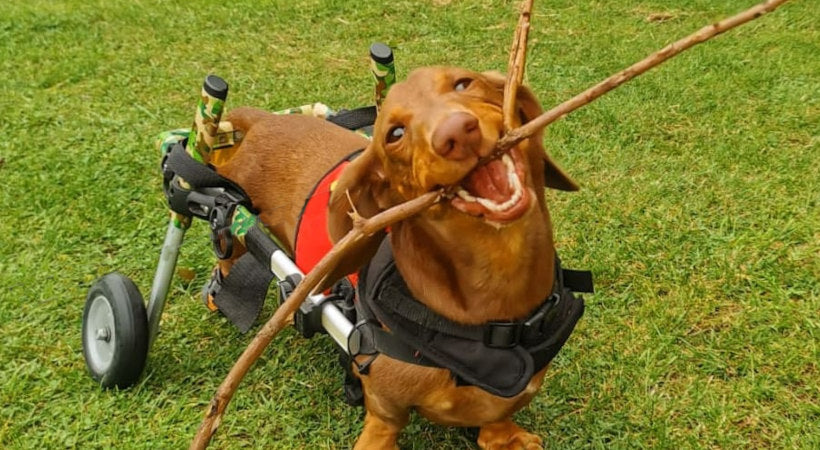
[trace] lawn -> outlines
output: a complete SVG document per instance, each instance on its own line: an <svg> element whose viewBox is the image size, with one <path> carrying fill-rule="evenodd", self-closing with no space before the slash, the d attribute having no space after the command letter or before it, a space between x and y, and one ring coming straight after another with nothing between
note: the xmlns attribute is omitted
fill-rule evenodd
<svg viewBox="0 0 820 450"><path fill-rule="evenodd" d="M126 391L103 391L87 376L81 349L81 317L87 288L100 276L115 269L131 277L147 296L167 222L154 138L161 131L191 124L202 77L216 72L232 85L227 106L251 105L272 110L319 101L335 107L356 107L373 101L366 49L379 40L395 47L399 79L417 66L449 64L480 70L505 70L518 2L488 0L376 1L311 0L307 1L5 0L0 7L0 442L1 448L183 448L193 437L209 399L253 334L241 335L221 316L207 312L198 298L213 262L205 225L197 222L187 236L178 267L196 277L174 277L158 340L141 383ZM550 448L740 448L820 448L820 31L816 1L796 0L767 16L695 48L549 127L544 141L553 155L584 187L577 193L547 193L564 265L594 271L597 293L587 297L587 313L548 374L542 393L516 419L542 436ZM630 0L621 2L558 0L536 2L526 82L546 106L554 105L677 38L752 5L756 0ZM326 337L306 340L287 329L263 356L241 386L212 445L216 448L350 448L361 427L362 410L345 406L333 347ZM437 427L415 417L399 441L403 448L471 448L473 439L463 430Z"/></svg>

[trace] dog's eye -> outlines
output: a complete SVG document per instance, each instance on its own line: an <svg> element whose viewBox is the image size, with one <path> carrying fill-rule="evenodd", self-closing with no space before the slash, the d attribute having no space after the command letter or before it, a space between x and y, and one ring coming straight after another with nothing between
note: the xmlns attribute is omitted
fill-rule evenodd
<svg viewBox="0 0 820 450"><path fill-rule="evenodd" d="M469 78L464 78L457 80L455 84L454 85L454 90L459 92L465 90L469 87L473 80Z"/></svg>
<svg viewBox="0 0 820 450"><path fill-rule="evenodd" d="M404 126L399 125L391 128L388 132L386 138L387 143L394 143L400 140L405 135L405 130Z"/></svg>

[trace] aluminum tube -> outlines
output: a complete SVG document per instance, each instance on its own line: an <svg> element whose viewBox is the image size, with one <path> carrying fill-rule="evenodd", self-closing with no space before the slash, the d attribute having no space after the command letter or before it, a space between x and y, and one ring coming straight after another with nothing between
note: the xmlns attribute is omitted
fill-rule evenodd
<svg viewBox="0 0 820 450"><path fill-rule="evenodd" d="M163 310L171 282L174 272L183 238L186 230L176 226L173 218L169 224L162 248L160 257L153 281L148 303L147 312L148 317L149 339L148 349L149 351L158 334L160 318Z"/></svg>
<svg viewBox="0 0 820 450"><path fill-rule="evenodd" d="M322 326L338 345L347 353L349 353L348 344L348 337L353 329L353 325L335 305L331 304L327 304L322 307L322 317L321 315ZM279 281L285 280L290 275L299 275L304 278L304 275L291 259L282 251L275 251L271 257L270 269ZM327 298L323 295L312 295L304 301L313 303L315 307L319 307Z"/></svg>
<svg viewBox="0 0 820 450"><path fill-rule="evenodd" d="M276 250L271 256L270 269L279 281L285 280L287 276L295 274L304 275L301 271L291 259L281 250Z"/></svg>
<svg viewBox="0 0 820 450"><path fill-rule="evenodd" d="M353 325L335 305L328 303L322 307L322 315L321 319L323 327L338 345L348 354L350 353L348 346L348 338L354 329Z"/></svg>

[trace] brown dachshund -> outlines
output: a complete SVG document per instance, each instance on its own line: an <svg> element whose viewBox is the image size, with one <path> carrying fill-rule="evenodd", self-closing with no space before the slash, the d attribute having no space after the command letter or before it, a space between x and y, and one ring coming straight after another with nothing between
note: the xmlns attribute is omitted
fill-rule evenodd
<svg viewBox="0 0 820 450"><path fill-rule="evenodd" d="M392 226L389 234L396 265L412 295L431 310L452 321L467 325L525 318L550 295L555 275L555 256L551 222L542 189L546 186L571 191L579 187L545 154L541 132L512 149L508 155L477 167L479 159L489 154L503 131L501 111L504 79L499 73L477 73L459 68L420 68L392 87L376 120L372 142L322 120L301 116L278 116L247 108L236 109L227 116L236 128L246 131L233 159L217 170L246 189L265 224L292 249L296 224L303 204L317 180L343 157L360 148L366 150L344 169L330 199L328 231L335 242L352 228L349 213L353 207L366 218L438 187L460 184L457 194L418 215ZM365 374L355 370L363 385L366 413L364 428L356 444L357 449L395 448L400 430L407 424L412 409L436 423L480 428L478 443L483 448L541 448L541 439L512 423L511 415L529 403L542 384L545 368L537 372L518 395L500 397L478 387L458 385L448 369L411 364L383 355L373 360ZM350 253L335 276L359 270L372 257L384 236L374 236ZM519 122L541 114L541 107L528 89L519 89ZM220 263L223 273L230 269L230 261Z"/></svg>

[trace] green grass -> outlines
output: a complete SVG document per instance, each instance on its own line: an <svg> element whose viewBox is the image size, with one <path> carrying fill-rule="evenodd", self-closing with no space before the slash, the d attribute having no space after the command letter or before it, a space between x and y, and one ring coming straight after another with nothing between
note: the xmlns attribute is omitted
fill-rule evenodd
<svg viewBox="0 0 820 450"><path fill-rule="evenodd" d="M132 277L147 294L167 221L153 141L157 132L191 123L199 84L206 73L217 72L232 84L228 106L252 105L273 110L320 100L335 107L367 105L373 93L365 56L370 42L381 39L395 47L400 78L414 67L441 63L504 71L518 2L481 0L412 2L274 1L201 2L40 0L7 0L0 8L0 370L0 448L179 448L187 446L214 391L249 340L203 308L197 294L213 263L204 226L200 222L191 230L178 265L199 274L191 283L175 277L158 340L141 384L127 391L101 391L86 374L79 340L85 290L100 275L116 269ZM550 127L546 139L550 151L584 186L578 194L548 193L562 259L567 266L594 270L597 286L578 329L549 372L543 391L517 419L544 437L550 448L717 447L820 448L820 318L820 32L815 1L794 1L778 11L686 53ZM560 0L536 3L527 80L546 106L554 105L677 38L753 4L749 0L655 0L617 2ZM240 388L215 439L215 448L348 448L361 428L361 411L344 405L332 347L326 339L304 340L288 329L265 354ZM433 426L416 417L400 440L404 448L465 448L474 444L463 431ZM651 13L670 13L666 21L646 21Z"/></svg>

